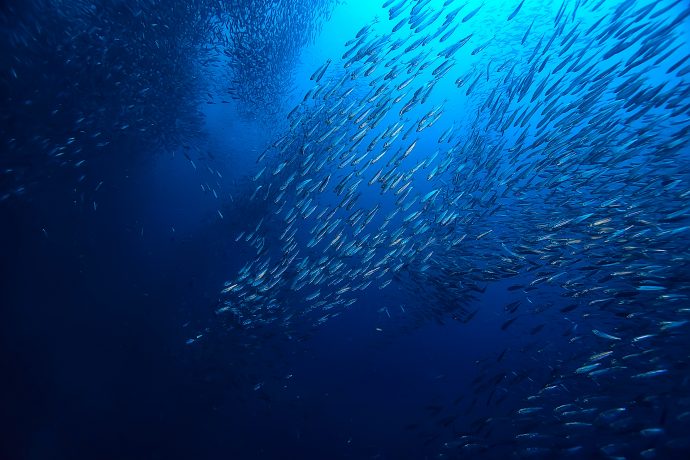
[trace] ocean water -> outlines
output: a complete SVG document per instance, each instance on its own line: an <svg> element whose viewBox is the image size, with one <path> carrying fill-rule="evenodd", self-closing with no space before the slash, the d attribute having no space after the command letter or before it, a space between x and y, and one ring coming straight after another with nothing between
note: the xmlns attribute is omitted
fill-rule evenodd
<svg viewBox="0 0 690 460"><path fill-rule="evenodd" d="M690 4L684 0L521 0L298 0L88 1L28 0L0 5L0 167L2 428L0 459L449 459L482 458L664 459L690 456L690 21Z"/></svg>

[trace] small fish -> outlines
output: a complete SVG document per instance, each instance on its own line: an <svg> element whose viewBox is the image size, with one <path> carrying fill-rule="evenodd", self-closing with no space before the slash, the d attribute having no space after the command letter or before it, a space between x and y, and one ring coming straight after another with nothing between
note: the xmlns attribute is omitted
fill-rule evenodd
<svg viewBox="0 0 690 460"><path fill-rule="evenodd" d="M609 340L612 340L617 341L622 339L604 332L598 331L600 330L593 329L592 332L599 337Z"/></svg>
<svg viewBox="0 0 690 460"><path fill-rule="evenodd" d="M524 0L522 0L513 12L508 16L507 20L509 21L511 20L517 15L524 3Z"/></svg>
<svg viewBox="0 0 690 460"><path fill-rule="evenodd" d="M514 317L504 322L501 326L501 330L506 330L516 321L518 317Z"/></svg>
<svg viewBox="0 0 690 460"><path fill-rule="evenodd" d="M632 378L639 379L644 379L651 378L666 374L668 373L668 369L657 369L659 370L654 370L646 372L633 375Z"/></svg>
<svg viewBox="0 0 690 460"><path fill-rule="evenodd" d="M480 10L484 5L484 3L482 3L476 8L470 12L462 19L462 23L464 23L468 21L474 17Z"/></svg>

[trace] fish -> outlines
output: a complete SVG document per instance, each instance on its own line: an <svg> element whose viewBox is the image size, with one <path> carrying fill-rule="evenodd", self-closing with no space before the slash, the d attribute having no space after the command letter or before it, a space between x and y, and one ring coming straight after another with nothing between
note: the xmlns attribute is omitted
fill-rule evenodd
<svg viewBox="0 0 690 460"><path fill-rule="evenodd" d="M321 66L311 75L310 80L312 80L316 82L317 83L322 79L331 62L332 62L331 59L327 59L327 61Z"/></svg>
<svg viewBox="0 0 690 460"><path fill-rule="evenodd" d="M608 340L621 340L621 338L609 334L595 329L594 330L593 328L592 333L597 336Z"/></svg>
<svg viewBox="0 0 690 460"><path fill-rule="evenodd" d="M507 21L509 21L513 19L519 12L523 5L525 0L521 0L521 1L512 13L508 16Z"/></svg>
<svg viewBox="0 0 690 460"><path fill-rule="evenodd" d="M514 317L504 322L501 326L501 330L506 330L516 321L518 317Z"/></svg>
<svg viewBox="0 0 690 460"><path fill-rule="evenodd" d="M474 17L474 16L483 8L484 4L484 2L477 7L473 10L468 13L462 20L462 24L468 21Z"/></svg>

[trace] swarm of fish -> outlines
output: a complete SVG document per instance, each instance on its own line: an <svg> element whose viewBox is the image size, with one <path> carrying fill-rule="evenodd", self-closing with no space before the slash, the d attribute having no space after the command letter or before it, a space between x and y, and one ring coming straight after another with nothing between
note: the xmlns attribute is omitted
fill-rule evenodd
<svg viewBox="0 0 690 460"><path fill-rule="evenodd" d="M55 167L66 166L75 167L80 183L88 175L89 159L95 155L125 156L130 152L189 151L197 149L203 130L202 103L237 102L243 113L264 114L277 107L300 48L311 40L335 1L295 2L289 8L280 6L278 1L163 0L95 1L28 0L0 5L0 60L3 69L0 81L0 201L22 193L27 185ZM213 77L223 76L222 83ZM228 68L231 78L225 79Z"/></svg>
<svg viewBox="0 0 690 460"><path fill-rule="evenodd" d="M23 2L10 2L0 9L0 59L2 63L0 125L2 152L0 156L0 199L19 193L53 166L72 166L83 177L91 155L124 156L133 149L177 149L198 139L202 124L199 103L202 99L201 64L209 55L201 46L208 42L212 19L217 16L216 10L205 0L177 2L114 2L31 0Z"/></svg>
<svg viewBox="0 0 690 460"><path fill-rule="evenodd" d="M221 2L223 13L220 20L223 27L219 40L226 63L230 71L230 84L227 90L231 98L238 102L237 107L240 113L253 119L260 115L262 119L271 119L266 115L279 113L285 99L285 90L291 87L294 70L298 62L301 49L315 39L324 20L338 2L334 0L303 0L291 1L288 6L281 0L237 0L230 2Z"/></svg>
<svg viewBox="0 0 690 460"><path fill-rule="evenodd" d="M289 128L258 157L252 201L268 203L271 212L236 235L236 241L251 245L257 253L223 289L224 300L217 312L236 327L251 330L269 324L289 328L300 322L319 325L353 305L365 292L384 290L393 283L416 297L423 318L472 320L483 291L492 282L510 279L509 291L521 297L506 307L500 330L513 333L528 316L545 319L525 332L529 339L565 325L562 347L526 344L523 351L534 356L535 370L510 369L502 354L475 381L476 395L463 416L482 414L475 406L480 394L488 391L486 417L477 417L461 437L451 431L442 456L505 455L559 458L568 455L609 458L660 458L690 449L690 382L687 375L690 278L690 81L690 54L686 42L690 9L685 2L587 1L491 3L417 0L387 0L383 5L389 19L364 25L347 44L343 56L333 56L311 74L314 85L288 116ZM524 406L502 408L510 390L512 403L522 394ZM533 304L529 311L519 308L525 297Z"/></svg>

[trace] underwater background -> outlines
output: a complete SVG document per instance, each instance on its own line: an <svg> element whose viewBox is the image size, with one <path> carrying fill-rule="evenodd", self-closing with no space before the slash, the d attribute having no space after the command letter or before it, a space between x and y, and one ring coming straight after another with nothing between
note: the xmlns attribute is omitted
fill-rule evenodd
<svg viewBox="0 0 690 460"><path fill-rule="evenodd" d="M690 4L685 0L232 0L25 0L0 3L0 276L0 357L2 368L0 459L448 459L471 458L618 459L689 458L690 442Z"/></svg>

